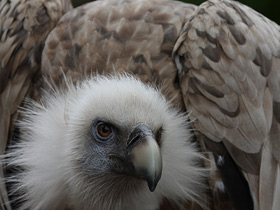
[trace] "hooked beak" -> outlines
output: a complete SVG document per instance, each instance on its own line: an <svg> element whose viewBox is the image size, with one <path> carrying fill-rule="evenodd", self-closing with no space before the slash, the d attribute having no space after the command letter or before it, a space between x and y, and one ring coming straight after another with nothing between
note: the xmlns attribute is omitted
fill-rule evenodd
<svg viewBox="0 0 280 210"><path fill-rule="evenodd" d="M144 179L147 181L150 190L152 193L155 189L161 177L162 171L162 158L159 146L152 131L148 126L144 125L138 125L131 133L127 143L128 154L135 169L136 174L139 178Z"/></svg>

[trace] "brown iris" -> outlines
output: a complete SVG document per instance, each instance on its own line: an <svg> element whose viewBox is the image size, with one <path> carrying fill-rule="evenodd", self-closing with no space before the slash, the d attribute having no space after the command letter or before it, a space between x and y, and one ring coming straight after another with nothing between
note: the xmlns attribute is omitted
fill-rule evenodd
<svg viewBox="0 0 280 210"><path fill-rule="evenodd" d="M104 138L109 137L112 132L112 130L111 126L105 123L102 122L97 125L97 129L98 135L102 138Z"/></svg>

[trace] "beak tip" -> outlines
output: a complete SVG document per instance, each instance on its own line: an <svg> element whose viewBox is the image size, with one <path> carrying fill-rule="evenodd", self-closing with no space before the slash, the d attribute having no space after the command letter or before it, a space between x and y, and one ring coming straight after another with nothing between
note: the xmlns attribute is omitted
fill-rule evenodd
<svg viewBox="0 0 280 210"><path fill-rule="evenodd" d="M151 176L146 176L145 178L147 182L149 189L151 192L155 191L156 188L159 181L161 177L161 174L157 176L152 178Z"/></svg>
<svg viewBox="0 0 280 210"><path fill-rule="evenodd" d="M148 186L150 191L153 192L154 192L155 188L156 190L157 182L149 182L148 180Z"/></svg>
<svg viewBox="0 0 280 210"><path fill-rule="evenodd" d="M149 188L151 192L154 192L155 188L156 190L156 185L149 185Z"/></svg>
<svg viewBox="0 0 280 210"><path fill-rule="evenodd" d="M138 173L139 174L141 174L140 178L146 181L148 185L149 190L152 192L154 192L160 179L161 179L161 170L160 173L153 174L153 175L148 172L147 170L142 168Z"/></svg>

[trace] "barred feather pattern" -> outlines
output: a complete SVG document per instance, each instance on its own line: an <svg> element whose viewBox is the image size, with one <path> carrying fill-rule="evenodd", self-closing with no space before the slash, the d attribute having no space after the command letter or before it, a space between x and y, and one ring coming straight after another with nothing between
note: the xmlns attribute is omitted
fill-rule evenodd
<svg viewBox="0 0 280 210"><path fill-rule="evenodd" d="M217 151L217 145L228 151L239 167L249 183L254 202L255 209L279 209L279 188L280 190L279 162L280 158L279 141L280 130L279 123L279 86L280 76L279 65L280 59L279 55L280 49L280 26L248 7L238 2L212 0L206 2L199 6L193 16L185 25L174 48L173 52L179 71L179 76L186 106L188 110L192 112L191 119L197 119L193 126L206 136L209 143L210 150ZM217 154L223 154L222 150Z"/></svg>

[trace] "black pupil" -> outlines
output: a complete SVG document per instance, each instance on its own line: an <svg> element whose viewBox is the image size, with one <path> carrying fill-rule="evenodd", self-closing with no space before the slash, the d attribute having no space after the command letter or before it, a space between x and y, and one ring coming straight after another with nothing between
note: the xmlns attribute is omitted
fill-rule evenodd
<svg viewBox="0 0 280 210"><path fill-rule="evenodd" d="M101 137L108 137L111 133L111 127L105 124L100 124L98 127L98 132Z"/></svg>
<svg viewBox="0 0 280 210"><path fill-rule="evenodd" d="M102 133L106 134L110 133L110 128L109 127L105 125L101 125Z"/></svg>

